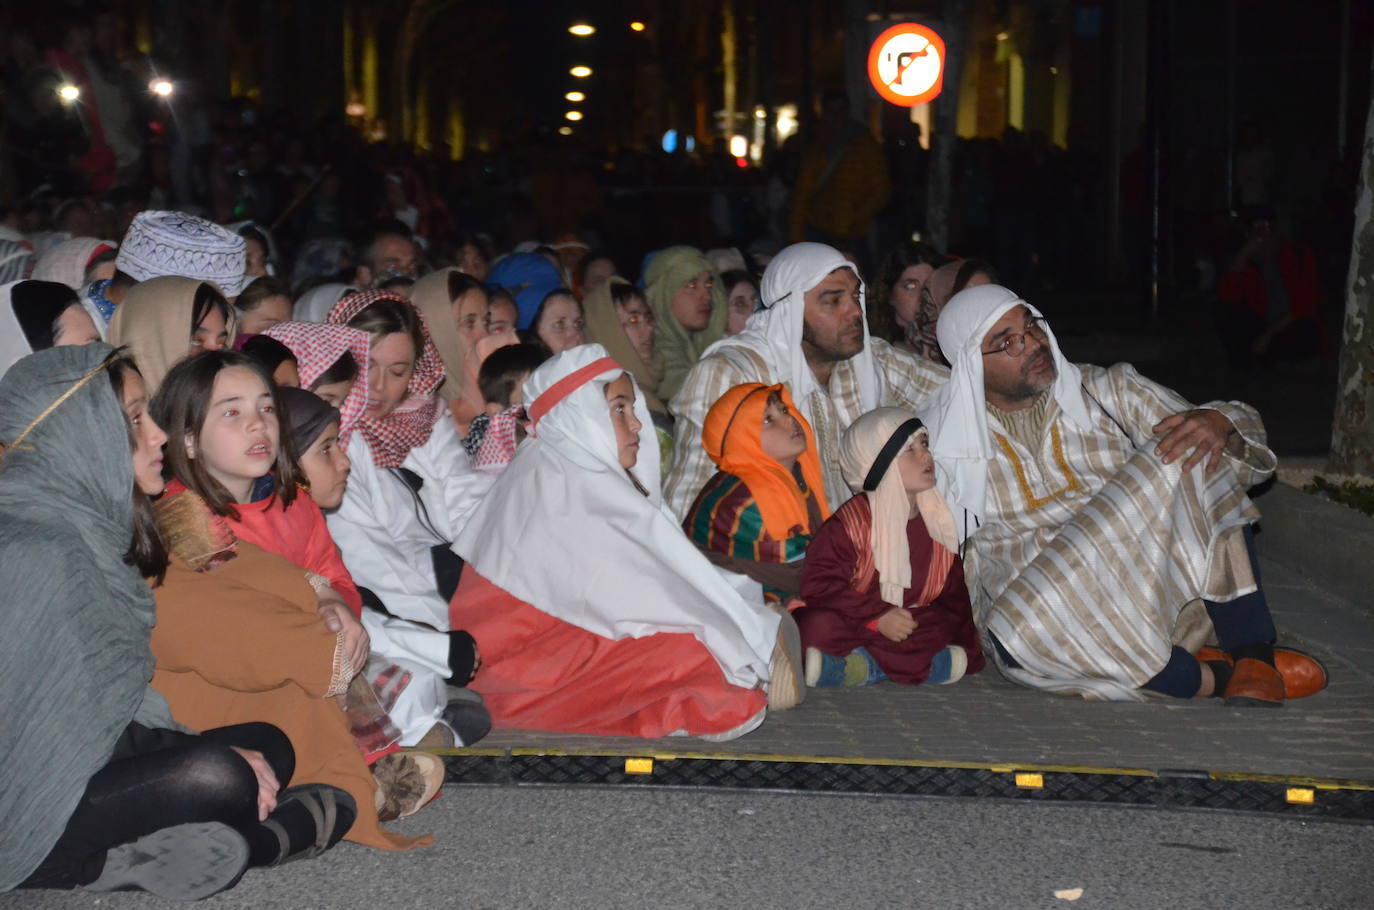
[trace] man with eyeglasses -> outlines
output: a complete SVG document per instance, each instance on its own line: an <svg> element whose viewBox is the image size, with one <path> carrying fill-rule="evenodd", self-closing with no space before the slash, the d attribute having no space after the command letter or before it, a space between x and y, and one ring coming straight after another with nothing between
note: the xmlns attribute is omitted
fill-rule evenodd
<svg viewBox="0 0 1374 910"><path fill-rule="evenodd" d="M920 416L930 428L940 481L959 527L975 613L1003 674L1022 685L1097 700L1144 700L1154 694L1182 698L1218 696L1231 706L1275 706L1325 687L1326 672L1312 657L1274 647L1276 633L1260 582L1250 527L1260 516L1245 490L1273 474L1276 462L1257 411L1243 403L1216 401L1197 407L1123 363L1107 368L1067 363L1041 313L1004 286L984 285L957 293L938 318L937 338L952 367L950 379ZM1214 636L1220 648L1201 647Z"/></svg>

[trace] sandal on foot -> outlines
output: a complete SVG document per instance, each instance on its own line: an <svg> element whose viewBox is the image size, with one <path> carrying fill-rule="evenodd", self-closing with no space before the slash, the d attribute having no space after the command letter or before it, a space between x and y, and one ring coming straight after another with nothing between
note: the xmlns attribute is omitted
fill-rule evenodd
<svg viewBox="0 0 1374 910"><path fill-rule="evenodd" d="M805 696L800 635L795 621L789 613L781 616L775 646L770 663L770 679L767 688L769 710L780 711L791 709L800 704Z"/></svg>
<svg viewBox="0 0 1374 910"><path fill-rule="evenodd" d="M280 852L275 860L268 864L274 866L299 859L314 859L338 843L351 827L357 815L356 803L351 795L340 789L324 784L312 783L291 787L281 792L277 807L262 824L276 835L280 846ZM306 838L304 843L294 843L289 828L300 832L302 825L314 834Z"/></svg>
<svg viewBox="0 0 1374 910"><path fill-rule="evenodd" d="M384 822L411 816L428 803L438 794L444 781L446 769L440 757L424 752L403 751L386 755L373 764L372 772L377 784L377 807L379 820Z"/></svg>
<svg viewBox="0 0 1374 910"><path fill-rule="evenodd" d="M101 875L85 889L98 892L141 890L172 900L191 901L203 899L232 887L242 877L249 860L249 848L243 836L225 824L211 822L185 824L162 829L131 842L108 849Z"/></svg>

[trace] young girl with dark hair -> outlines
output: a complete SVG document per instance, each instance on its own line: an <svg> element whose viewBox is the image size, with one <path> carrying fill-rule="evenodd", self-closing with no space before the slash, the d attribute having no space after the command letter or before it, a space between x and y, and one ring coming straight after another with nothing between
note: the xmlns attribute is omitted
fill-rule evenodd
<svg viewBox="0 0 1374 910"><path fill-rule="evenodd" d="M167 432L166 469L172 478L154 510L172 555L166 579L156 592L159 619L151 641L157 661L154 684L188 723L198 726L250 718L268 720L286 732L296 752L296 778L322 785L299 798L333 829L321 837L320 845L342 837L386 849L402 849L416 842L387 832L378 823L376 785L353 739L343 696L368 659L367 634L335 586L347 583L317 509L299 493L297 471L289 445L281 439L279 394L259 365L235 352L203 352L174 366L150 408ZM333 573L315 572L263 547L274 531L309 553L311 562Z"/></svg>
<svg viewBox="0 0 1374 910"><path fill-rule="evenodd" d="M163 276L139 283L131 288L124 302L116 309L107 333L112 344L128 346L151 392L156 391L171 366L189 354L202 350L219 350L227 347L234 334L234 313L226 298L211 283L175 276Z"/></svg>
<svg viewBox="0 0 1374 910"><path fill-rule="evenodd" d="M285 790L296 762L291 745L281 731L267 723L245 722L193 734L176 722L161 692L147 683L154 667L148 639L154 620L154 600L147 581L161 582L169 559L148 502L163 489L161 446L167 437L147 412L145 387L133 362L101 344L46 350L20 361L0 382L0 511L0 574L13 627L0 640L0 666L11 687L0 704L0 750L14 762L0 797L0 891L18 886L104 890L141 888L178 901L202 898L234 885L247 865L271 865L328 845L332 830L320 831L295 789ZM338 804L338 822L351 820L351 808Z"/></svg>

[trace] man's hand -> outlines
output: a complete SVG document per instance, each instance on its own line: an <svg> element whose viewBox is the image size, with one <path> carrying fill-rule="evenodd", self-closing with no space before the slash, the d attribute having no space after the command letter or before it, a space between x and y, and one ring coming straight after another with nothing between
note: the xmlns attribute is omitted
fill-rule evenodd
<svg viewBox="0 0 1374 910"><path fill-rule="evenodd" d="M893 642L901 642L908 638L917 628L918 623L907 609L903 607L894 607L878 619L877 629L884 637Z"/></svg>
<svg viewBox="0 0 1374 910"><path fill-rule="evenodd" d="M370 646L370 639L365 629L349 608L340 600L321 600L317 611L330 630L336 633L342 630L344 634L344 647L350 663L351 675L355 675L363 669L367 662Z"/></svg>
<svg viewBox="0 0 1374 910"><path fill-rule="evenodd" d="M277 795L280 785L273 770L261 752L237 747L229 747L240 756L251 766L258 783L258 809L259 821L264 821L277 806Z"/></svg>
<svg viewBox="0 0 1374 910"><path fill-rule="evenodd" d="M1182 466L1186 473L1206 458L1205 474L1210 477L1221 465L1224 450L1239 458L1244 454L1244 441L1231 422L1219 412L1211 409L1195 409L1168 417L1153 427L1154 434L1164 434L1155 451L1166 465L1191 452Z"/></svg>

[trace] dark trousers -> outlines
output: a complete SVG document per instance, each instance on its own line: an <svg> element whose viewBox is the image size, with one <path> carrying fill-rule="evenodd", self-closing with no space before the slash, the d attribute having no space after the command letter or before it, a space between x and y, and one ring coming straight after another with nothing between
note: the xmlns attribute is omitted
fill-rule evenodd
<svg viewBox="0 0 1374 910"><path fill-rule="evenodd" d="M1277 334L1270 342L1264 354L1256 356L1252 350L1254 343L1266 329L1265 319L1246 306L1222 304L1218 314L1217 325L1230 368L1237 372L1244 372L1273 363L1305 360L1315 356L1321 351L1321 333L1318 323L1312 319L1299 319Z"/></svg>
<svg viewBox="0 0 1374 910"><path fill-rule="evenodd" d="M107 850L162 829L188 823L221 822L242 833L249 842L251 863L258 865L273 860L279 851L279 839L258 822L258 784L252 768L231 746L261 752L274 771L283 790L294 772L295 753L287 737L271 724L248 723L209 730L200 735L146 727L132 722L119 737L109 762L91 778L64 831L39 868L19 887L32 888L72 888L95 881L102 871Z"/></svg>

